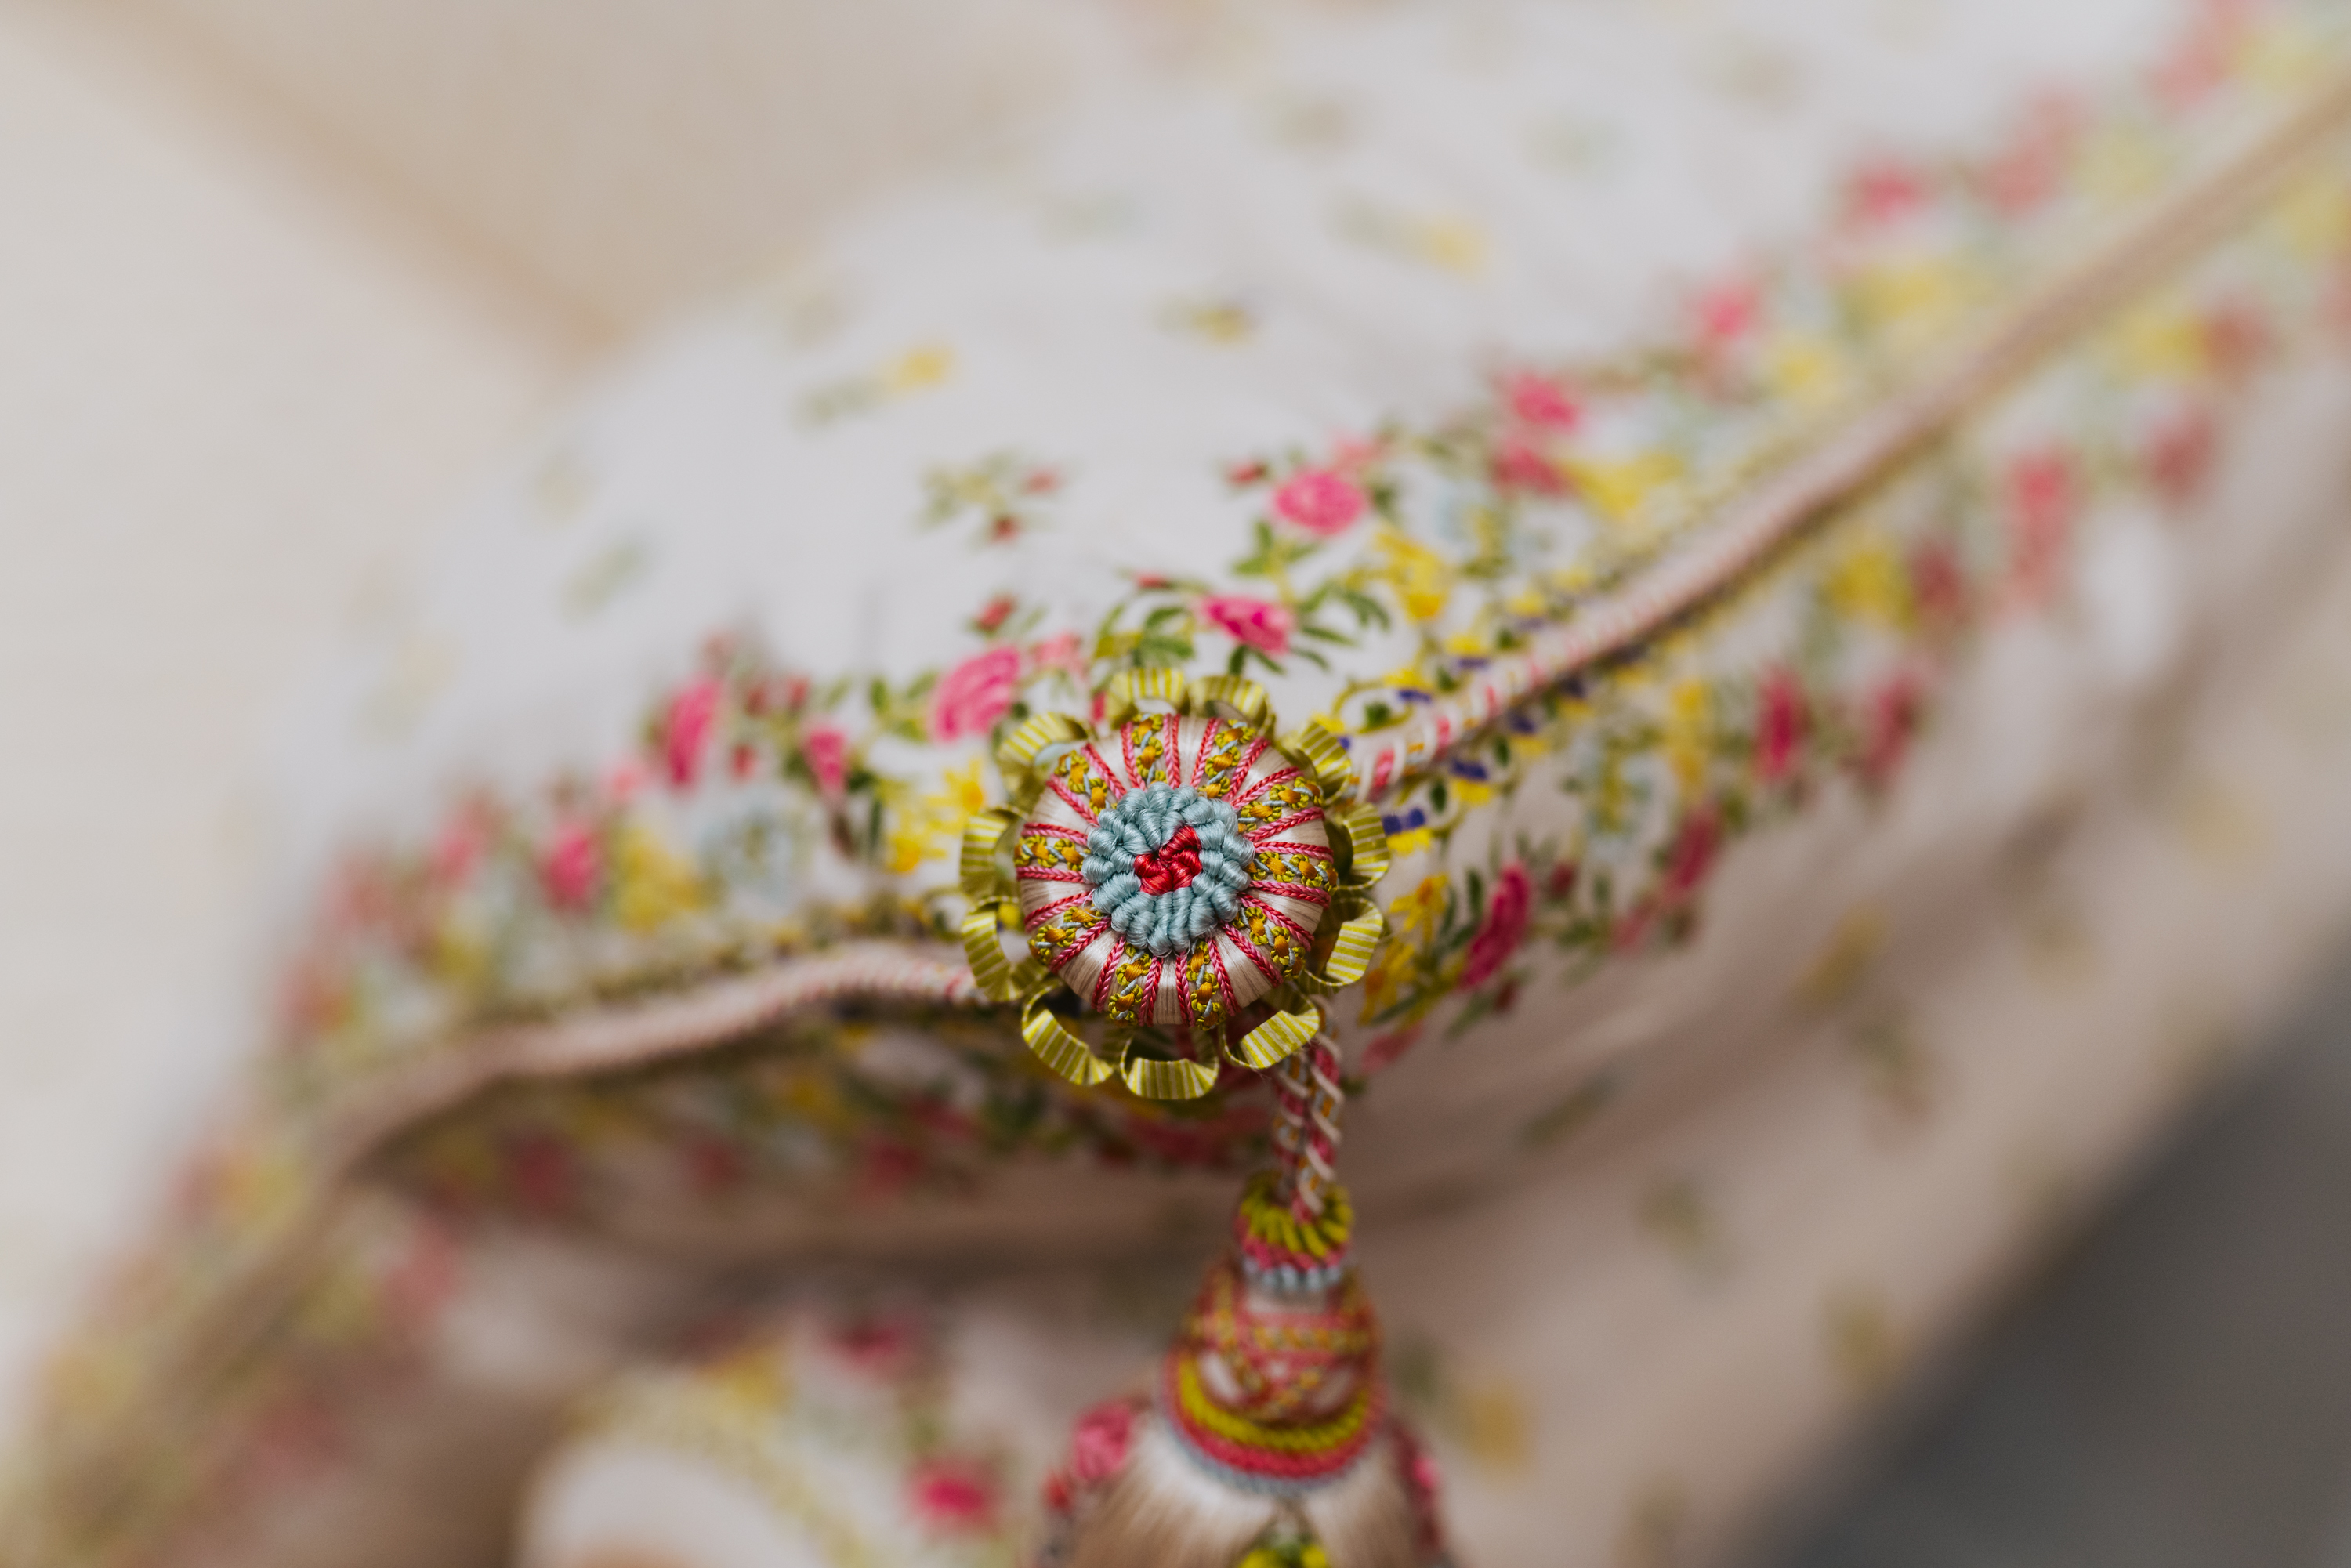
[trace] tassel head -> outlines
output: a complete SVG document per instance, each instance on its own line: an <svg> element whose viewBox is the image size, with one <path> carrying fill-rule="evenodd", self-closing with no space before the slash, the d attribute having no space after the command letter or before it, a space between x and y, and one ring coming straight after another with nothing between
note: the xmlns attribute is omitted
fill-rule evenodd
<svg viewBox="0 0 2351 1568"><path fill-rule="evenodd" d="M1333 1185L1315 1210L1298 1205L1271 1174L1251 1183L1236 1209L1233 1245L1213 1262L1148 1393L1108 1402L1080 1418L1066 1464L1047 1482L1048 1537L1037 1559L1040 1568L1434 1568L1445 1559L1437 1521L1434 1469L1409 1432L1392 1417L1380 1366L1377 1318L1348 1258L1351 1213L1343 1190Z"/></svg>

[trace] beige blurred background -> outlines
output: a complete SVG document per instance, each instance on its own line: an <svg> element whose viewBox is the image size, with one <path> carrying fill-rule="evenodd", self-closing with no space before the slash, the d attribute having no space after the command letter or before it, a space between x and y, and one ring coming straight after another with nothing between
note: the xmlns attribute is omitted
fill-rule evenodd
<svg viewBox="0 0 2351 1568"><path fill-rule="evenodd" d="M239 919L253 876L244 779L276 710L329 641L390 597L464 482L629 333L695 297L752 274L863 194L984 147L1071 91L1110 44L1109 0L0 0L0 1406L5 1425L42 1344L164 1176L195 1103L221 1081L189 1019L244 971Z"/></svg>

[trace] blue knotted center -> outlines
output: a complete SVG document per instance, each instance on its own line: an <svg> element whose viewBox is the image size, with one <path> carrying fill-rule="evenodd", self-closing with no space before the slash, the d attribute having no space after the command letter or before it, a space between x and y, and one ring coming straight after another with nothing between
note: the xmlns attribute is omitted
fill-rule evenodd
<svg viewBox="0 0 2351 1568"><path fill-rule="evenodd" d="M1123 939L1163 958L1173 957L1202 941L1236 915L1249 886L1254 852L1232 807L1186 788L1154 782L1123 796L1102 811L1088 839L1081 873L1092 891L1092 902Z"/></svg>

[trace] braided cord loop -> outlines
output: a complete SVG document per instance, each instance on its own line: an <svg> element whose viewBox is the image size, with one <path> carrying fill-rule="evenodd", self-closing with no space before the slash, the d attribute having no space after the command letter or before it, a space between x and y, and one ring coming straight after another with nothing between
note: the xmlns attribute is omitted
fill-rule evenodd
<svg viewBox="0 0 2351 1568"><path fill-rule="evenodd" d="M1272 1078L1278 1116L1273 1133L1280 1187L1301 1224L1312 1225L1321 1218L1335 1188L1335 1164L1344 1098L1337 1048L1327 1035L1317 1034L1309 1047L1287 1057Z"/></svg>

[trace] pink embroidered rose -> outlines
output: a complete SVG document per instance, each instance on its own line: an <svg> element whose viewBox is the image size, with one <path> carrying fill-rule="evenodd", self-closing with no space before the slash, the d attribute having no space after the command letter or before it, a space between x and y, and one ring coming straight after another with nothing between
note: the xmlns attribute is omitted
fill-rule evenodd
<svg viewBox="0 0 2351 1568"><path fill-rule="evenodd" d="M452 1298L461 1281L460 1245L449 1231L434 1228L419 1230L400 1254L384 1281L385 1299L396 1322L421 1326L431 1321L431 1314Z"/></svg>
<svg viewBox="0 0 2351 1568"><path fill-rule="evenodd" d="M577 1189L577 1173L569 1148L551 1134L528 1132L516 1137L503 1148L508 1184L528 1211L542 1215L563 1211L570 1207Z"/></svg>
<svg viewBox="0 0 2351 1568"><path fill-rule="evenodd" d="M1420 1561L1434 1562L1447 1560L1441 1521L1443 1479L1440 1469L1409 1427L1398 1423L1393 1429L1396 1461L1415 1524L1416 1553Z"/></svg>
<svg viewBox="0 0 2351 1568"><path fill-rule="evenodd" d="M696 1193L705 1197L717 1197L739 1189L748 1173L747 1164L740 1150L713 1136L695 1140L682 1153L688 1178Z"/></svg>
<svg viewBox="0 0 2351 1568"><path fill-rule="evenodd" d="M974 629L984 634L992 634L999 629L1018 607L1018 601L1011 595L998 595L988 602L973 620Z"/></svg>
<svg viewBox="0 0 2351 1568"><path fill-rule="evenodd" d="M2159 495L2170 504L2184 505L2194 500L2203 490L2218 454L2218 433L2213 415L2208 409L2198 408L2168 421L2158 427L2147 451L2146 465Z"/></svg>
<svg viewBox="0 0 2351 1568"><path fill-rule="evenodd" d="M1709 348L1724 349L1745 338L1761 321L1762 304L1761 294L1751 283L1737 279L1703 291L1695 303L1698 329L1702 340Z"/></svg>
<svg viewBox="0 0 2351 1568"><path fill-rule="evenodd" d="M1976 173L1976 183L2003 214L2017 217L2046 204L2059 193L2080 138L2083 120L2079 106L2061 97L2048 97L2036 103L2006 148Z"/></svg>
<svg viewBox="0 0 2351 1568"><path fill-rule="evenodd" d="M1608 937L1610 950L1616 952L1630 952L1638 949L1646 940L1656 918L1658 911L1656 899L1650 897L1639 901L1618 918Z"/></svg>
<svg viewBox="0 0 2351 1568"><path fill-rule="evenodd" d="M1065 1464L1048 1477L1045 1489L1047 1505L1057 1511L1067 1511L1081 1495L1109 1481L1125 1467L1137 1408L1132 1401L1122 1397L1097 1406L1081 1414L1072 1430Z"/></svg>
<svg viewBox="0 0 2351 1568"><path fill-rule="evenodd" d="M1287 652L1295 621L1290 612L1280 604L1248 596L1211 596L1199 601L1199 612L1211 624L1245 645L1277 657Z"/></svg>
<svg viewBox="0 0 2351 1568"><path fill-rule="evenodd" d="M848 767L849 737L839 726L819 723L802 732L801 755L820 792L827 800L838 800L844 789Z"/></svg>
<svg viewBox="0 0 2351 1568"><path fill-rule="evenodd" d="M1929 628L1948 631L1959 623L1966 614L1969 592L1965 570L1955 549L1946 540L1931 539L1919 545L1909 563L1911 601L1922 622Z"/></svg>
<svg viewBox="0 0 2351 1568"><path fill-rule="evenodd" d="M1365 1050L1360 1068L1365 1077L1375 1075L1405 1056L1420 1040L1425 1026L1416 1020L1391 1033L1374 1039Z"/></svg>
<svg viewBox="0 0 2351 1568"><path fill-rule="evenodd" d="M910 1371L925 1351L925 1333L917 1319L900 1313L856 1318L833 1328L827 1337L831 1350L858 1375L878 1381L889 1382Z"/></svg>
<svg viewBox="0 0 2351 1568"><path fill-rule="evenodd" d="M1561 432L1570 431L1581 421L1581 408L1557 382L1534 374L1519 374L1509 379L1504 387L1510 415L1521 423L1539 429Z"/></svg>
<svg viewBox="0 0 2351 1568"><path fill-rule="evenodd" d="M1776 668L1764 678L1760 692L1754 752L1756 774L1766 782L1778 780L1791 771L1804 737L1807 716L1802 687L1792 672Z"/></svg>
<svg viewBox="0 0 2351 1568"><path fill-rule="evenodd" d="M1513 862L1500 872L1490 896L1484 923L1468 946L1467 960L1458 983L1463 989L1474 988L1490 978L1515 952L1526 936L1531 912L1531 885L1523 866Z"/></svg>
<svg viewBox="0 0 2351 1568"><path fill-rule="evenodd" d="M549 902L560 909L577 911L592 903L601 878L601 848L596 831L588 823L574 821L559 825L542 853L539 869L542 885Z"/></svg>
<svg viewBox="0 0 2351 1568"><path fill-rule="evenodd" d="M2207 356L2222 381L2233 383L2254 371L2276 347L2272 326L2257 306L2241 300L2218 305L2204 320L2202 335Z"/></svg>
<svg viewBox="0 0 2351 1568"><path fill-rule="evenodd" d="M1925 695L1918 678L1906 670L1888 678L1870 695L1864 716L1862 744L1856 765L1865 780L1874 786L1884 786L1900 768L1922 716Z"/></svg>
<svg viewBox="0 0 2351 1568"><path fill-rule="evenodd" d="M1849 183L1846 196L1849 216L1859 226L1873 227L1895 223L1927 203L1928 192L1925 178L1915 169L1906 164L1888 160L1870 163L1859 171Z"/></svg>
<svg viewBox="0 0 2351 1568"><path fill-rule="evenodd" d="M1089 1484L1107 1480L1124 1467L1129 1450L1135 1411L1134 1406L1124 1399L1097 1406L1081 1416L1071 1434L1068 1469L1074 1478Z"/></svg>
<svg viewBox="0 0 2351 1568"><path fill-rule="evenodd" d="M1503 436L1496 444L1490 465L1491 477L1496 486L1506 491L1515 490L1541 495L1562 494L1566 486L1560 469L1533 442L1522 434L1512 434Z"/></svg>
<svg viewBox="0 0 2351 1568"><path fill-rule="evenodd" d="M862 1196L873 1198L890 1198L903 1193L924 1175L924 1157L921 1150L907 1142L887 1137L876 1137L862 1151L858 1163L857 1178Z"/></svg>
<svg viewBox="0 0 2351 1568"><path fill-rule="evenodd" d="M705 677L684 687L672 701L663 727L664 753L668 777L673 784L682 788L693 784L699 770L702 754L717 714L722 690L718 680Z"/></svg>
<svg viewBox="0 0 2351 1568"><path fill-rule="evenodd" d="M2040 602L2056 589L2064 568L2079 505L2079 487L2072 460L2063 450L2048 449L2019 456L2007 474L2011 585L2017 598L2027 603Z"/></svg>
<svg viewBox="0 0 2351 1568"><path fill-rule="evenodd" d="M1081 679L1085 674L1085 664L1082 641L1076 632L1063 632L1034 643L1028 652L1031 667L1040 671L1058 671Z"/></svg>
<svg viewBox="0 0 2351 1568"><path fill-rule="evenodd" d="M918 1464L908 1481L908 1498L914 1514L928 1529L940 1533L967 1534L984 1532L993 1527L998 1507L995 1477L975 1461L948 1458L934 1458Z"/></svg>
<svg viewBox="0 0 2351 1568"><path fill-rule="evenodd" d="M1721 821L1710 806L1694 810L1684 821L1667 854L1662 893L1667 901L1677 904L1697 890L1713 868L1723 837Z"/></svg>
<svg viewBox="0 0 2351 1568"><path fill-rule="evenodd" d="M625 804L642 791L648 779L643 768L635 759L624 759L613 765L608 771L604 782L605 794L614 804Z"/></svg>
<svg viewBox="0 0 2351 1568"><path fill-rule="evenodd" d="M1340 534L1361 517L1368 504L1362 487L1332 469L1314 469L1301 473L1281 485L1273 495L1273 508L1280 517L1310 533L1327 538Z"/></svg>
<svg viewBox="0 0 2351 1568"><path fill-rule="evenodd" d="M464 810L445 824L432 853L432 870L434 882L444 887L456 887L468 881L487 850L491 829L485 813L477 809Z"/></svg>
<svg viewBox="0 0 2351 1568"><path fill-rule="evenodd" d="M1008 710L1015 696L1021 659L1016 649L1001 647L985 651L950 670L940 682L933 696L931 724L934 738L946 741L985 733Z"/></svg>

